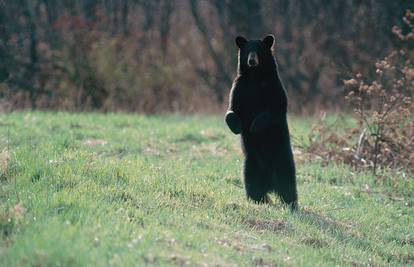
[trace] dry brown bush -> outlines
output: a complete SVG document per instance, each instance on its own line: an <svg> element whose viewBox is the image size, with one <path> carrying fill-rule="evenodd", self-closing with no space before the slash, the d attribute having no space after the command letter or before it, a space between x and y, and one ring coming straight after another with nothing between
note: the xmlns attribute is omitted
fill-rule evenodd
<svg viewBox="0 0 414 267"><path fill-rule="evenodd" d="M307 148L308 152L315 154L326 160L334 160L350 164L354 166L371 169L375 176L379 168L390 168L395 169L402 168L414 172L414 52L408 48L392 52L386 57L375 64L377 76L375 80L369 82L365 81L362 75L358 74L352 79L343 82L350 89L345 98L353 109L355 118L357 122L357 127L351 128L340 134L331 128L336 126L321 122L313 128L313 132L310 138L310 144ZM403 42L408 42L407 47L414 44L414 13L407 10L403 20L409 29L408 34L398 27L394 27L393 31Z"/></svg>

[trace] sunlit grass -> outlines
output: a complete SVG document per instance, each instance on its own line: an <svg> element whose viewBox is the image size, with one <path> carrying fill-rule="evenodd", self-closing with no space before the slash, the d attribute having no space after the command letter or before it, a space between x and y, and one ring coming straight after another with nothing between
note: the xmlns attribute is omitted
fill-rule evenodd
<svg viewBox="0 0 414 267"><path fill-rule="evenodd" d="M297 155L298 183L301 210L293 214L281 206L275 198L273 205L255 205L246 201L240 178L242 157L238 139L225 126L221 117L211 116L150 116L115 114L91 114L39 113L0 114L0 224L0 266L92 266L193 265L226 266L279 265L293 266L414 265L414 178L397 173L384 174L384 180L377 181L368 173L355 172L346 166L332 164L326 165ZM290 125L292 134L299 139L308 135L313 120L308 118L291 118Z"/></svg>

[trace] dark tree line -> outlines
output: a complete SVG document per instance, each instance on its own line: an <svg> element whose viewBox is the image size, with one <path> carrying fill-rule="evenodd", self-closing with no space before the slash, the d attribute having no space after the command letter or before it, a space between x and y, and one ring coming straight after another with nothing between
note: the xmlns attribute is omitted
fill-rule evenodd
<svg viewBox="0 0 414 267"><path fill-rule="evenodd" d="M73 110L123 110L148 112L171 111L215 110L222 106L235 73L236 55L234 37L240 34L250 38L260 38L265 34L273 32L276 36L275 53L278 59L282 75L290 96L293 109L336 106L338 97L343 93L342 81L358 72L368 75L374 75L373 62L400 45L391 32L392 25L402 25L401 18L407 8L414 9L412 2L407 0L383 1L358 0L342 1L310 0L153 0L83 0L79 1L57 0L0 0L0 109L29 108L43 108Z"/></svg>

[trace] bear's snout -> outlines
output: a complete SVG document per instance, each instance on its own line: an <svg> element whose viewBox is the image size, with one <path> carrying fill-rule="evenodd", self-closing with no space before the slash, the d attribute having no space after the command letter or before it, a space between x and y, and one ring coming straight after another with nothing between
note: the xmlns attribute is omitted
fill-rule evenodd
<svg viewBox="0 0 414 267"><path fill-rule="evenodd" d="M253 67L258 66L259 63L257 53L255 52L250 52L248 55L248 65L249 67Z"/></svg>

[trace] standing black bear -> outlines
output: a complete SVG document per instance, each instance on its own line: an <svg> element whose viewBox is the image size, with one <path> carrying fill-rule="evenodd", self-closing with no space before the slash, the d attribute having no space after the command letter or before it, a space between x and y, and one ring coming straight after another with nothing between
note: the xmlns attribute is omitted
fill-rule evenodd
<svg viewBox="0 0 414 267"><path fill-rule="evenodd" d="M229 107L225 119L228 126L235 135L241 133L242 146L245 157L244 168L243 172L247 197L252 200L259 203L265 203L269 201L267 193L274 192L279 195L282 201L294 209L297 207L297 196L294 160L291 148L287 118L287 98L285 90L279 76L277 64L272 53L272 48L274 41L273 35L268 35L262 40L248 40L240 36L235 40L239 49L238 56L238 71L231 90Z"/></svg>

